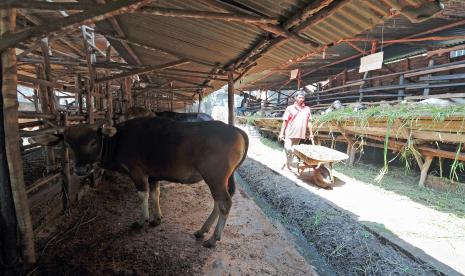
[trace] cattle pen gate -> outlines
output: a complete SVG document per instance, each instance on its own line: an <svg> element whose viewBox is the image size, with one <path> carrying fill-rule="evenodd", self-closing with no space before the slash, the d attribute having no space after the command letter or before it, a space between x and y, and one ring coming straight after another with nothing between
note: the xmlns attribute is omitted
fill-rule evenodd
<svg viewBox="0 0 465 276"><path fill-rule="evenodd" d="M451 160L454 174L464 160L465 126L465 2L456 0L434 1L361 0L271 1L175 0L84 0L74 1L0 0L1 105L0 144L0 273L15 275L32 272L44 249L37 245L38 234L78 206L88 187L98 186L104 172L99 170L82 179L75 177L72 153L64 142L57 147L40 146L33 138L49 134L60 134L68 126L80 124L103 124L111 126L120 122L123 114L131 107L142 107L155 111L199 111L203 98L226 85L228 96L228 123L252 124L268 135L277 137L282 121L279 117L298 89L307 91L306 102L314 112L314 130L318 143L334 144L340 142L347 144L348 164L353 165L356 155L365 146L408 155L415 160L421 172L419 184L424 187L434 157L442 165L445 158ZM380 69L359 73L360 58L378 52L385 54ZM233 94L247 95L246 105L237 117ZM414 103L438 98L449 105L438 108ZM338 99L346 108L321 115L317 114L328 108ZM363 106L364 111L354 112L356 106Z"/></svg>

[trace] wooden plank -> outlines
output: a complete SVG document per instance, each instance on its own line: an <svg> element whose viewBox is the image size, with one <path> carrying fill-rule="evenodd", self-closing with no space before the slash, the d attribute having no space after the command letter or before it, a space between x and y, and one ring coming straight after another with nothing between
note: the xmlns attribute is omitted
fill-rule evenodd
<svg viewBox="0 0 465 276"><path fill-rule="evenodd" d="M36 260L32 227L30 212L27 200L27 196L25 188L22 159L19 144L18 118L17 80L16 54L14 49L3 49L0 54L2 77L0 89L0 106L2 106L1 115L2 120L0 128L2 133L1 142L1 159L2 175L4 170L8 176L1 183L2 190L1 194L5 196L5 191L12 192L8 196L10 203L13 202L16 222L8 221L8 229L2 229L3 233L14 234L12 233L18 231L22 258L26 264L33 264ZM12 10L0 10L0 36L6 33L14 33L16 25L16 13L14 9ZM16 245L9 243L11 242L16 243L16 240L8 242L9 249ZM8 238L13 238L17 236L15 233L13 237L11 234ZM5 252L8 254L14 252ZM9 256L15 258L17 256Z"/></svg>
<svg viewBox="0 0 465 276"><path fill-rule="evenodd" d="M444 94L439 94L423 96L424 95L418 96L411 96L405 97L405 100L416 100L434 98L442 99L455 98L460 98L465 97L465 93L446 93Z"/></svg>
<svg viewBox="0 0 465 276"><path fill-rule="evenodd" d="M409 73L405 74L405 77L412 77L416 76L429 74L434 73L451 70L463 68L465 68L465 64L458 64L454 65L442 66L438 68L426 69L423 70L418 72Z"/></svg>
<svg viewBox="0 0 465 276"><path fill-rule="evenodd" d="M15 46L24 41L33 37L74 29L79 26L84 25L91 24L97 21L103 20L120 14L131 12L153 1L149 0L121 0L119 1L112 1L103 5L95 5L93 9L68 16L54 21L54 24L46 24L29 28L18 32L12 32L7 35L4 35L0 41L0 52Z"/></svg>
<svg viewBox="0 0 465 276"><path fill-rule="evenodd" d="M419 80L422 81L435 81L450 80L461 79L465 79L465 74L451 74L453 75L448 75L432 76L428 76L420 77Z"/></svg>
<svg viewBox="0 0 465 276"><path fill-rule="evenodd" d="M160 16L173 17L184 18L207 19L214 19L228 21L235 21L245 23L250 23L277 24L280 22L274 18L267 18L258 16L241 14L224 13L220 12L205 11L191 10L177 9L173 9L154 7L146 7L137 12L139 13Z"/></svg>

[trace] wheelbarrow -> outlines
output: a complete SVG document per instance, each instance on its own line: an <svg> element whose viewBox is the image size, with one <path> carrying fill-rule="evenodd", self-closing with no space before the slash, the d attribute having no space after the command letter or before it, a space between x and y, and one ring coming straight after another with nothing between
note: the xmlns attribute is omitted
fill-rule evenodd
<svg viewBox="0 0 465 276"><path fill-rule="evenodd" d="M321 187L328 188L332 184L334 184L333 168L333 164L347 159L350 157L346 154L330 148L318 145L301 144L293 147L293 153L299 160L297 171L300 177L306 169L313 169L313 177L315 184ZM330 177L328 182L327 177Z"/></svg>

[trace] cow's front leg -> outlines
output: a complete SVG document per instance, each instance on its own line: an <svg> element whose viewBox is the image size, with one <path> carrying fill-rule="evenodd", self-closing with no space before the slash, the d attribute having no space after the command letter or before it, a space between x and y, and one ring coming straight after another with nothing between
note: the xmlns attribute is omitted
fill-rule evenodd
<svg viewBox="0 0 465 276"><path fill-rule="evenodd" d="M144 227L145 223L149 221L149 208L148 204L149 196L149 191L148 176L143 176L145 175L141 174L133 173L135 174L131 174L131 176L135 184L141 203L142 216L140 221L137 221L132 224L133 228L140 228Z"/></svg>
<svg viewBox="0 0 465 276"><path fill-rule="evenodd" d="M150 188L151 196L154 202L154 219L150 222L150 226L158 226L161 222L162 216L163 218L162 214L159 201L160 195L160 184L157 180L156 182L152 183Z"/></svg>

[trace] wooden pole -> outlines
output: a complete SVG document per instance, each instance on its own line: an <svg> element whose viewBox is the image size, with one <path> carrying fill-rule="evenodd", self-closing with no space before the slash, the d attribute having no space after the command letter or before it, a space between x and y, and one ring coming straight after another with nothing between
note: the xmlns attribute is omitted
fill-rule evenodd
<svg viewBox="0 0 465 276"><path fill-rule="evenodd" d="M43 41L42 41L41 45L42 53L44 61L44 74L45 78L42 78L45 80L52 83L51 70L49 51L49 46L47 42ZM52 113L56 114L56 108L54 100L54 94L53 90L50 86L46 86L46 97L48 97L49 105L49 111Z"/></svg>
<svg viewBox="0 0 465 276"><path fill-rule="evenodd" d="M112 93L110 83L107 82L105 85L105 91L107 103L106 118L108 125L112 126L113 124L113 119L112 121L113 115L113 108Z"/></svg>
<svg viewBox="0 0 465 276"><path fill-rule="evenodd" d="M39 85L39 94L41 101L41 103L42 113L47 114L51 114L51 109L49 93L47 86L41 85ZM55 154L52 147L46 147L47 154L46 165L46 169L47 173L49 173L54 163L55 165ZM45 79L46 77L44 69L44 66L40 65L36 67L37 72L36 72L38 79Z"/></svg>
<svg viewBox="0 0 465 276"><path fill-rule="evenodd" d="M234 125L234 78L233 71L228 71L228 124L233 125Z"/></svg>
<svg viewBox="0 0 465 276"><path fill-rule="evenodd" d="M0 166L2 171L0 185L0 193L2 197L1 210L2 219L5 219L4 214L7 213L6 229L2 224L2 247L4 238L13 238L5 244L8 250L6 254L13 254L5 258L11 264L17 256L17 250L14 249L17 240L16 231L18 231L21 248L21 252L22 258L26 264L31 264L36 261L32 226L27 196L25 188L22 162L19 144L18 115L17 88L17 79L16 54L14 49L8 49L1 53L1 83L0 87L1 91L2 120L0 123L0 138L1 142L0 147L1 152L0 157ZM0 10L0 36L6 32L14 33L16 25L16 11L12 9L10 10ZM13 218L12 210L6 206L11 206L12 201L14 204L15 222ZM4 202L2 198L9 198ZM2 174L4 170L7 174Z"/></svg>
<svg viewBox="0 0 465 276"><path fill-rule="evenodd" d="M107 123L109 126L113 126L113 99L112 95L111 84L110 82L106 82L105 85L106 107L106 119ZM111 62L111 45L108 45L106 51L106 62Z"/></svg>
<svg viewBox="0 0 465 276"><path fill-rule="evenodd" d="M62 169L63 187L62 192L63 190L63 207L64 211L68 210L71 206L75 199L72 195L71 178L70 168L69 151L68 146L63 142L62 163ZM68 115L66 112L61 114L61 122L64 127L69 126Z"/></svg>
<svg viewBox="0 0 465 276"><path fill-rule="evenodd" d="M76 91L75 96L76 97L75 101L77 105L78 109L78 114L81 115L83 114L83 102L82 83L82 79L80 74L77 74L75 82Z"/></svg>

